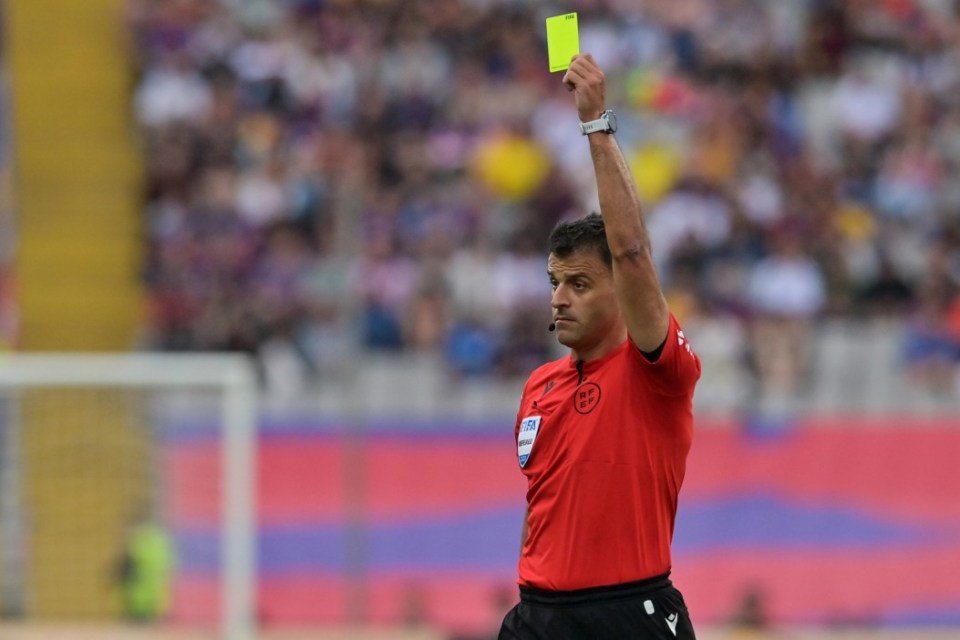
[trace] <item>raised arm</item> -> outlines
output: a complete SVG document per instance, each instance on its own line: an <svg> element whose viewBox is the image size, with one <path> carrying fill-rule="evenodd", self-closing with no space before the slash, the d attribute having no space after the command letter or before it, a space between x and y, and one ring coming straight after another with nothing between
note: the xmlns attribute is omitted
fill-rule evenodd
<svg viewBox="0 0 960 640"><path fill-rule="evenodd" d="M643 351L654 351L664 342L669 326L669 313L665 298L661 290L651 255L649 238L642 216L640 200L631 172L614 136L605 132L587 134L598 187L600 208L613 261L613 276L617 294L628 332L634 343ZM580 120L586 122L597 119L605 109L605 75L589 53L575 56L563 79L568 88L573 91Z"/></svg>

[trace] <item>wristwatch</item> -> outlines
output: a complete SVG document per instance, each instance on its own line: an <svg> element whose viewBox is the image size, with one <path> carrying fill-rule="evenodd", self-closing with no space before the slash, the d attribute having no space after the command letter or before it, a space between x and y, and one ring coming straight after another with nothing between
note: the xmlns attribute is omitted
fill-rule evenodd
<svg viewBox="0 0 960 640"><path fill-rule="evenodd" d="M579 123L580 130L582 135L587 135L598 132L604 132L611 135L617 131L617 121L616 114L611 110L607 109L601 113L599 118L591 121Z"/></svg>

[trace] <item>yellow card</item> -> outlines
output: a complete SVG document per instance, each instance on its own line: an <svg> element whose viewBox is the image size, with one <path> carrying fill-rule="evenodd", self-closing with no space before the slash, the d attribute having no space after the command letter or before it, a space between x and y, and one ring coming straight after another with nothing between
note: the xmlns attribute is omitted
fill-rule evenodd
<svg viewBox="0 0 960 640"><path fill-rule="evenodd" d="M546 19L546 25L549 66L551 72L562 71L568 68L572 57L579 52L579 38L577 13L568 13L568 14L551 17Z"/></svg>

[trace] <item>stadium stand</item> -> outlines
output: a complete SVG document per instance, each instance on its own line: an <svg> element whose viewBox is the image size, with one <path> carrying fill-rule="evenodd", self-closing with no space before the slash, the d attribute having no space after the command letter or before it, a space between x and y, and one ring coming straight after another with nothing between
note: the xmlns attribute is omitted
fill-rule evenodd
<svg viewBox="0 0 960 640"><path fill-rule="evenodd" d="M140 71L135 107L148 142L146 213L150 239L151 348L180 350L237 349L260 354L267 377L278 388L315 383L346 357L345 343L371 350L442 354L450 372L468 377L523 373L552 350L545 327L547 285L542 274L544 235L557 220L595 208L586 157L558 78L547 74L541 25L550 5L503 2L318 2L132 2L127 13ZM621 138L640 181L660 270L677 314L694 313L727 327L727 339L740 340L746 375L772 393L800 391L811 384L811 337L821 319L844 318L857 323L888 315L904 320L903 364L924 386L954 387L958 344L958 193L950 177L960 160L954 8L938 0L888 3L632 2L601 0L571 4L583 14L582 48L598 55L612 76L610 103L621 111Z"/></svg>
<svg viewBox="0 0 960 640"><path fill-rule="evenodd" d="M458 511L464 487L444 489L444 464L489 470L499 462L494 425L512 422L517 376L557 351L548 333L543 240L555 222L596 208L587 153L559 77L548 75L541 20L561 8L548 3L300 0L287 3L132 2L129 17L141 70L135 104L151 149L145 209L150 233L151 349L239 349L259 356L277 429L266 428L264 469L297 469L303 485L341 488L315 497L327 510L349 496L369 500L360 542L336 543L356 527L347 508L334 524L298 525L296 496L276 494L262 515L263 616L278 620L349 618L359 605L373 619L402 620L410 597L440 626L478 628L484 615L472 604L496 601L490 568L510 565L519 512L498 501L518 490L505 474L477 475L477 510ZM865 458L838 462L875 428L901 426L878 439L876 455L887 461L915 432L927 458L955 441L945 426L956 408L958 286L960 282L960 193L949 178L960 163L956 8L949 2L590 1L563 6L581 12L581 45L604 63L625 146L644 198L655 256L673 308L704 359L704 381L697 394L703 459L688 488L690 525L677 550L694 575L693 593L705 617L717 623L736 610L754 565L787 561L795 572L761 584L781 621L878 625L924 619L952 620L953 604L926 613L893 597L869 549L928 567L945 595L959 589L955 579L925 563L941 552L924 543L919 520L864 516L886 499L867 490L883 473ZM851 552L849 571L878 588L838 593L830 606L793 587L817 583L802 571ZM850 475L858 488L837 503L810 485L818 476L842 483ZM333 470L365 462L352 484L308 466L311 459L328 460ZM711 485L731 473L732 460L772 472ZM730 543L697 537L729 526ZM328 428L347 439L341 447L314 433ZM298 574L296 556L314 565L311 576ZM719 591L707 588L719 574L732 581ZM432 481L406 467L438 470ZM324 426L302 416L338 416ZM886 577L908 575L901 564ZM767 456L782 463L773 474Z"/></svg>
<svg viewBox="0 0 960 640"><path fill-rule="evenodd" d="M99 208L130 200L140 166L122 149L99 168L125 183L112 197L76 139L55 159L36 138L29 145L47 169L90 178L63 183L90 189L76 209L69 188L47 203L83 216L38 239L49 255L76 257L63 236L81 226L113 239L143 227L148 319L136 348L182 352L237 350L256 355L266 389L256 457L256 621L266 637L333 635L355 623L380 624L384 637L443 637L488 633L512 592L523 489L505 433L513 423L520 376L560 351L549 333L543 240L555 222L596 208L587 154L559 76L547 74L542 18L569 9L581 12L581 44L609 69L610 103L620 113L621 133L644 199L658 264L671 302L705 365L697 397L698 430L675 541L677 571L707 637L763 636L765 624L796 637L913 637L953 637L960 626L956 457L960 344L960 191L952 178L960 165L960 55L957 7L952 1L578 0L567 4L482 0L126 0L124 19L136 78L108 75L105 48L72 42L71 12L52 22L34 0L7 3L31 14L39 61L59 61L50 38L84 53L47 80L47 90L70 88L89 66L117 103L76 109L113 142L129 108L143 137L142 218ZM0 527L0 608L11 618L30 593L39 617L117 618L107 567L122 545L122 517L155 499L178 556L171 606L156 629L116 628L117 637L163 637L215 626L222 595L218 434L190 402L174 402L148 427L107 393L80 419L73 407L51 412L50 396L26 405L24 442L12 442L14 420L0 422L0 509L21 519L30 510L83 527L31 535L41 561L21 558L13 544L22 521ZM85 338L128 346L137 302L101 306L103 290L64 293L125 327ZM136 248L105 243L83 269L103 268L104 291L134 270ZM78 630L0 627L2 637L77 637ZM52 112L50 94L16 98L40 115ZM16 342L16 324L6 320L0 279L0 341ZM17 503L12 478L38 492L27 508ZM86 556L95 564L70 573L62 559ZM4 224L4 151L0 143L0 225ZM57 293L25 270L24 288ZM33 317L50 326L65 319L48 309ZM84 128L67 118L57 136ZM85 16L103 38L107 23Z"/></svg>

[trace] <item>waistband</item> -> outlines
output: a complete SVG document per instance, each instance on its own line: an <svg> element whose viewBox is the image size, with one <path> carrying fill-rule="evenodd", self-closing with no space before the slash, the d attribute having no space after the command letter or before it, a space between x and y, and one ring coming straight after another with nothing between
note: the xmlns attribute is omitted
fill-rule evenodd
<svg viewBox="0 0 960 640"><path fill-rule="evenodd" d="M639 581L594 587L576 590L558 591L546 590L520 585L520 600L527 603L557 605L568 605L594 602L646 595L663 588L672 586L668 573Z"/></svg>

